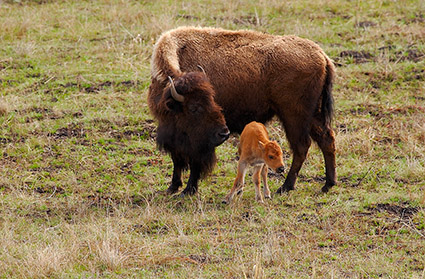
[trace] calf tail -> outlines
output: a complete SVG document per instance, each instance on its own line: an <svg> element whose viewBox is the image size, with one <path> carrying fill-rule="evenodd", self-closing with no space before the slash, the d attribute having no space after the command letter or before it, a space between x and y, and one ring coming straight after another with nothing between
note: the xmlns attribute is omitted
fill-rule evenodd
<svg viewBox="0 0 425 279"><path fill-rule="evenodd" d="M322 91L321 113L326 125L330 126L332 122L334 114L334 101L332 93L332 89L335 76L335 68L331 60L326 56L327 63L326 68L326 73L325 82Z"/></svg>

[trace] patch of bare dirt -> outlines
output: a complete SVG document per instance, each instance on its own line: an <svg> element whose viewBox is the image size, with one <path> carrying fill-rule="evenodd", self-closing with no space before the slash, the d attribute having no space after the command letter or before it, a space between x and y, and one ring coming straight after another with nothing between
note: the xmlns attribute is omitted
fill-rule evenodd
<svg viewBox="0 0 425 279"><path fill-rule="evenodd" d="M112 137L119 140L124 139L130 139L134 137L139 137L145 139L154 139L156 136L156 126L153 120L148 119L139 123L137 123L137 127L132 127L136 124L130 123L125 119L118 119L113 121L106 119L95 119L90 122L96 129L96 130L101 132L106 133Z"/></svg>
<svg viewBox="0 0 425 279"><path fill-rule="evenodd" d="M111 134L114 138L119 139L130 139L133 137L140 137L144 139L150 139L152 140L156 138L156 125L155 125L153 120L147 120L141 123L140 124L141 128L137 128L133 129L129 128L125 128L121 130L115 130L111 132Z"/></svg>
<svg viewBox="0 0 425 279"><path fill-rule="evenodd" d="M425 107L421 106L413 105L394 107L385 108L381 105L377 104L360 104L356 107L351 109L350 112L353 115L365 115L369 114L369 115L374 117L378 120L393 115L407 115L415 113L425 113Z"/></svg>
<svg viewBox="0 0 425 279"><path fill-rule="evenodd" d="M359 129L360 128L355 128L350 126L349 124L343 123L337 123L335 126L335 131L337 134L340 133L344 134L348 133L352 133L358 131Z"/></svg>
<svg viewBox="0 0 425 279"><path fill-rule="evenodd" d="M65 88L75 87L84 92L89 93L96 93L106 88L111 87L123 87L128 88L137 86L137 85L141 83L137 81L128 80L126 81L118 81L120 82L112 81L105 81L100 83L94 84L86 84L78 82L69 82L63 85L64 89Z"/></svg>
<svg viewBox="0 0 425 279"><path fill-rule="evenodd" d="M13 138L6 136L0 136L0 144L7 144L9 143L16 142Z"/></svg>
<svg viewBox="0 0 425 279"><path fill-rule="evenodd" d="M65 193L65 191L62 187L55 185L42 185L44 186L37 187L34 191L40 194L51 194L49 195L57 194L61 194Z"/></svg>
<svg viewBox="0 0 425 279"><path fill-rule="evenodd" d="M170 231L167 225L158 220L152 220L152 221L146 224L137 224L133 225L133 229L138 233L143 234L166 234Z"/></svg>
<svg viewBox="0 0 425 279"><path fill-rule="evenodd" d="M207 255L189 255L188 257L198 264L205 264L211 262L211 256Z"/></svg>
<svg viewBox="0 0 425 279"><path fill-rule="evenodd" d="M389 61L393 62L408 61L417 62L422 61L425 57L425 53L421 52L418 48L413 45L408 45L410 46L405 47L401 50L396 51L397 47L393 45L390 45L392 44L381 47L379 47L378 50L381 56L384 55L388 55L389 57Z"/></svg>
<svg viewBox="0 0 425 279"><path fill-rule="evenodd" d="M299 180L305 182L311 183L315 182L320 183L325 183L326 181L326 180L325 176L318 176L308 177L304 175L300 174L301 175L298 175Z"/></svg>
<svg viewBox="0 0 425 279"><path fill-rule="evenodd" d="M375 22L371 21L360 21L362 22L357 22L355 25L356 28L364 28L364 29L366 28L378 26L377 25Z"/></svg>
<svg viewBox="0 0 425 279"><path fill-rule="evenodd" d="M63 111L59 110L55 110L50 108L42 107L31 107L25 109L19 110L15 110L15 112L20 114L23 115L29 115L25 117L25 119L26 123L30 123L36 120L41 120L48 119L52 120L61 119L69 115L70 115L75 118L80 118L83 116L82 112Z"/></svg>
<svg viewBox="0 0 425 279"><path fill-rule="evenodd" d="M25 109L24 109L18 113L25 114L30 114L30 116L27 116L25 120L28 124L36 119L39 120L46 119L50 119L54 120L55 119L59 119L63 117L63 114L56 112L49 108L41 107L33 107Z"/></svg>
<svg viewBox="0 0 425 279"><path fill-rule="evenodd" d="M237 17L214 17L211 19L215 20L229 22L229 21L235 24L246 26L261 26L266 24L267 23L267 19L263 17L259 16L255 14L247 14L249 15L244 15Z"/></svg>
<svg viewBox="0 0 425 279"><path fill-rule="evenodd" d="M177 17L178 18L182 18L188 20L195 20L197 21L201 19L197 16L186 14L177 14L176 18Z"/></svg>
<svg viewBox="0 0 425 279"><path fill-rule="evenodd" d="M348 57L353 58L355 64L365 63L370 61L375 57L370 53L365 51L347 50L343 50L345 51L340 52L339 57L344 58Z"/></svg>
<svg viewBox="0 0 425 279"><path fill-rule="evenodd" d="M320 218L315 214L311 214L303 213L297 216L297 221L302 223L306 223L312 225L316 225L320 222Z"/></svg>
<svg viewBox="0 0 425 279"><path fill-rule="evenodd" d="M75 137L78 138L84 138L88 135L86 129L75 123L71 123L66 127L59 128L56 132L47 134L50 137L52 137L56 139L67 138Z"/></svg>
<svg viewBox="0 0 425 279"><path fill-rule="evenodd" d="M138 155L142 155L147 157L152 156L154 155L154 151L149 149L143 148L138 148L134 149L130 149L128 152L129 154Z"/></svg>
<svg viewBox="0 0 425 279"><path fill-rule="evenodd" d="M345 50L340 52L338 57L334 58L337 66L342 66L345 64L341 63L344 59L349 58L353 59L353 63L358 64L376 61L378 61L378 57L384 57L388 56L389 62L395 62L408 61L417 62L421 61L425 58L425 54L417 48L413 46L408 46L401 50L396 51L397 46L391 45L385 45L387 46L380 47L374 52L370 52L362 50Z"/></svg>
<svg viewBox="0 0 425 279"><path fill-rule="evenodd" d="M415 23L425 23L425 15L420 10L419 12L415 12L415 14L409 17L399 19L398 21L404 21L407 25Z"/></svg>
<svg viewBox="0 0 425 279"><path fill-rule="evenodd" d="M9 4L24 5L29 3L34 4L42 5L45 4L52 3L55 1L53 0L18 0L20 1L14 0L4 0L4 2Z"/></svg>
<svg viewBox="0 0 425 279"><path fill-rule="evenodd" d="M422 52L415 48L410 48L405 51L406 52L400 51L396 52L396 59L393 60L398 61L409 61L418 62L423 60L424 58L425 60L425 54Z"/></svg>
<svg viewBox="0 0 425 279"><path fill-rule="evenodd" d="M264 19L259 17L255 15L245 15L247 16L243 16L236 18L235 17L232 21L233 23L248 26L252 25L255 26L260 26L264 24Z"/></svg>
<svg viewBox="0 0 425 279"><path fill-rule="evenodd" d="M410 219L414 215L419 211L419 207L413 207L406 203L400 204L402 205L388 204L381 203L377 204L371 205L365 209L369 210L372 213L381 212L385 212L395 216L402 220Z"/></svg>

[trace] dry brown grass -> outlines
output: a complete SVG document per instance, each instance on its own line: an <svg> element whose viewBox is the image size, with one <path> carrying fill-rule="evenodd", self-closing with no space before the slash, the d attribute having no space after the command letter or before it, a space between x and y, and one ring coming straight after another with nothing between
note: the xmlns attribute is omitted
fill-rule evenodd
<svg viewBox="0 0 425 279"><path fill-rule="evenodd" d="M425 159L424 2L415 0L403 1L187 1L22 1L1 1L0 13L0 278L373 278L425 278L425 210ZM155 125L146 105L146 91L150 81L149 66L152 45L161 32L181 25L216 26L233 29L247 28L278 34L294 34L317 41L338 65L338 76L335 84L338 185L327 194L321 194L323 159L318 147L312 145L294 192L274 198L263 205L253 202L254 192L250 186L230 207L221 203L236 174L237 137L233 137L217 149L219 161L214 173L201 183L199 196L183 199L162 195L171 179L171 160L155 148ZM278 122L268 124L271 135L288 151L288 144ZM272 192L281 185L282 180L272 174L269 179ZM291 155L285 152L288 165Z"/></svg>

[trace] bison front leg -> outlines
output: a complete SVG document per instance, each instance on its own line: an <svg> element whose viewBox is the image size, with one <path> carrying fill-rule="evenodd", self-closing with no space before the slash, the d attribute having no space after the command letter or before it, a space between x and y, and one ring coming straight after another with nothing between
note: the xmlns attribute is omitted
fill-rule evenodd
<svg viewBox="0 0 425 279"><path fill-rule="evenodd" d="M304 137L298 137L297 140L288 136L289 141L293 150L293 160L289 171L285 181L283 185L277 190L276 194L281 194L284 192L288 192L294 190L294 186L299 172L306 158L308 150L311 144L311 140L308 135L304 135Z"/></svg>
<svg viewBox="0 0 425 279"><path fill-rule="evenodd" d="M171 195L177 192L182 185L181 174L184 168L185 164L183 160L177 156L172 154L171 156L172 158L173 164L174 166L172 179L171 184L167 190L167 194Z"/></svg>
<svg viewBox="0 0 425 279"><path fill-rule="evenodd" d="M199 164L193 163L194 164L190 164L190 174L188 182L186 187L182 192L180 195L183 197L187 195L195 195L193 194L197 193L198 187L198 182L201 176L201 168Z"/></svg>

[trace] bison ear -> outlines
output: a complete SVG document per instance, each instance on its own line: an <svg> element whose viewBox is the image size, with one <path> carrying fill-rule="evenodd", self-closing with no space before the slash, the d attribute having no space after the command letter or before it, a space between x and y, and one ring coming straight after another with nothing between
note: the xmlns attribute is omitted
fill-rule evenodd
<svg viewBox="0 0 425 279"><path fill-rule="evenodd" d="M165 103L166 107L171 111L176 112L174 113L179 113L183 111L182 105L183 104L179 102L174 100L173 98L169 98Z"/></svg>

